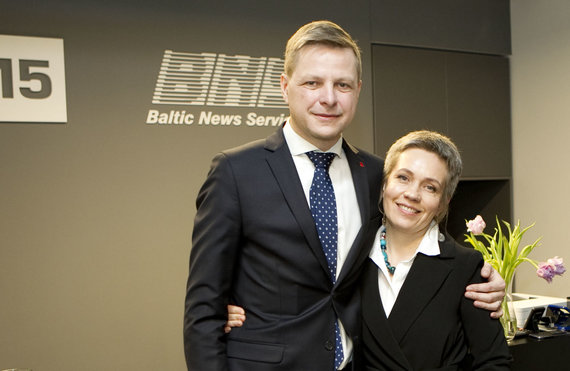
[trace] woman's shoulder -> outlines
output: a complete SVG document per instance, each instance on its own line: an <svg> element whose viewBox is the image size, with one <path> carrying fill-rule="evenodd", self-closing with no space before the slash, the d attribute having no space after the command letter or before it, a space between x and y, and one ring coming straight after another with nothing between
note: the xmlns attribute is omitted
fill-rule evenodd
<svg viewBox="0 0 570 371"><path fill-rule="evenodd" d="M446 232L444 241L440 243L440 249L448 254L453 256L460 262L466 262L477 265L483 261L483 258L480 252L470 247L463 246L454 239Z"/></svg>

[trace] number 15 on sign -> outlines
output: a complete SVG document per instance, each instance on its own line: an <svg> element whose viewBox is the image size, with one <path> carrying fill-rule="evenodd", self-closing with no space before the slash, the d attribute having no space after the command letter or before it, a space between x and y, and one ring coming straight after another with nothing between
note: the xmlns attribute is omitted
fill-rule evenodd
<svg viewBox="0 0 570 371"><path fill-rule="evenodd" d="M0 35L0 122L33 122L40 123L67 122L63 39Z"/></svg>

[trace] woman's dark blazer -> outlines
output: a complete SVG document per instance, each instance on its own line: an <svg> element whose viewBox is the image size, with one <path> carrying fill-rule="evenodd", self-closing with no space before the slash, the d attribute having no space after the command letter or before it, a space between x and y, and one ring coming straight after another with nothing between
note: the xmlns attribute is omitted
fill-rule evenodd
<svg viewBox="0 0 570 371"><path fill-rule="evenodd" d="M484 261L479 252L458 245L450 236L446 236L445 242L440 242L441 255L437 256L428 256L418 253L391 312L387 319L380 298L378 283L378 266L370 259L366 262L361 289L362 293L363 331L362 337L364 358L366 370L458 370L466 368L472 357L472 370L509 370L510 355L499 320L491 319L488 311L474 307L472 301L463 297L467 284L481 282L480 270Z"/></svg>

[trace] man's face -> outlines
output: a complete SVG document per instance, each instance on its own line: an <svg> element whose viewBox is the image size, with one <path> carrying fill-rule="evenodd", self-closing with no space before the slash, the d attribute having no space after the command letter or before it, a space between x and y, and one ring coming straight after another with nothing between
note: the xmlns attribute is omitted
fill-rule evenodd
<svg viewBox="0 0 570 371"><path fill-rule="evenodd" d="M299 52L296 65L291 75L281 75L281 88L284 99L288 103L290 111L290 124L296 133L325 152L336 143L344 130L352 121L355 114L362 81L358 79L356 57L351 49L316 44L303 47Z"/></svg>

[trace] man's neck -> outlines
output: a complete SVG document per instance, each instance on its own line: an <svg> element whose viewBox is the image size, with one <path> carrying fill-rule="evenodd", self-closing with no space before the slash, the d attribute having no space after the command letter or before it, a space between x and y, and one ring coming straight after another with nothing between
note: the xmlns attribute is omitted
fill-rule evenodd
<svg viewBox="0 0 570 371"><path fill-rule="evenodd" d="M290 118L285 124L285 125L289 124L289 126L296 135L312 145L316 147L323 152L330 151L337 143L342 137L342 136L328 140L319 140L315 138L310 138L297 128L292 122Z"/></svg>

